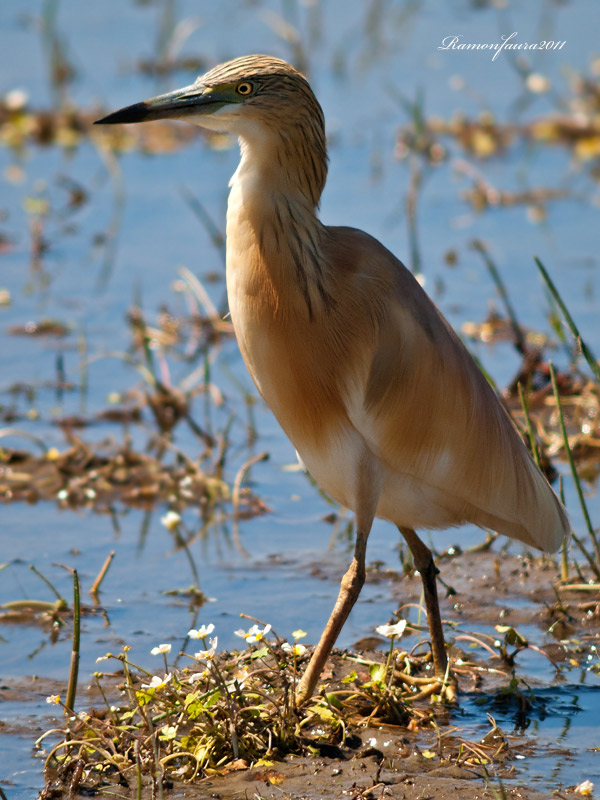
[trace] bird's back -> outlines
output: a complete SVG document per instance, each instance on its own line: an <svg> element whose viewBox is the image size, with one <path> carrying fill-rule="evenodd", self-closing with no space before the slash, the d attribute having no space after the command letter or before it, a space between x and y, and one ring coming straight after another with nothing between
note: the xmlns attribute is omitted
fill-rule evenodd
<svg viewBox="0 0 600 800"><path fill-rule="evenodd" d="M555 551L569 529L565 511L527 451L510 418L465 347L408 270L386 249L366 233L347 228L330 229L329 260L333 270L345 276L339 305L370 321L371 331L363 331L359 340L347 346L352 350L363 348L365 354L361 385L354 378L344 400L349 420L384 466L383 489L378 514L408 528L438 528L470 522L497 531L544 550ZM354 320L345 319L336 324L361 329ZM359 301L350 301L351 292Z"/></svg>

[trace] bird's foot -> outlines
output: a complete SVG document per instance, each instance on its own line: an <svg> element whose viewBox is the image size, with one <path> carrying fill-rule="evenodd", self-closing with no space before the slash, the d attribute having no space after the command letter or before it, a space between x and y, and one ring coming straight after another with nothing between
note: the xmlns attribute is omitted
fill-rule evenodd
<svg viewBox="0 0 600 800"><path fill-rule="evenodd" d="M412 675L396 668L394 672L393 683L396 687L403 687L402 693L406 700L415 701L430 698L434 701L449 704L457 704L458 684L456 676L448 669L444 675ZM296 690L295 703L298 709L314 698L314 686L310 686L306 681L301 680Z"/></svg>
<svg viewBox="0 0 600 800"><path fill-rule="evenodd" d="M410 700L412 701L424 699L429 697L434 698L439 702L441 702L453 704L457 702L458 686L456 677L450 672L442 676L430 675L432 676L415 676L396 670L394 674L394 681L395 685L404 684L410 692Z"/></svg>

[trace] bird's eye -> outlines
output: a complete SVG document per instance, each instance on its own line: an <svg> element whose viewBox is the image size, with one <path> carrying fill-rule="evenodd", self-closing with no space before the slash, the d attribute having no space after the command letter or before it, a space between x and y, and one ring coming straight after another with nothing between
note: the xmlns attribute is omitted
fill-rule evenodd
<svg viewBox="0 0 600 800"><path fill-rule="evenodd" d="M248 96L252 94L254 90L254 86L248 82L242 82L237 85L236 90L237 93L242 96Z"/></svg>

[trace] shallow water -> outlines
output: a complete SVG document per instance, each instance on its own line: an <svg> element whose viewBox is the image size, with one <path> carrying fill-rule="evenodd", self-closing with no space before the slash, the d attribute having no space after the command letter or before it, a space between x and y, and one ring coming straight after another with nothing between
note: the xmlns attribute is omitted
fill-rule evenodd
<svg viewBox="0 0 600 800"><path fill-rule="evenodd" d="M433 3L251 2L195 3L171 3L177 21L198 17L198 25L182 49L210 64L246 52L268 52L291 59L302 55L327 117L330 140L330 172L321 215L327 223L356 225L372 233L407 261L409 250L404 204L410 170L393 156L396 130L410 120L398 94L412 101L423 90L426 116L449 117L459 110L471 116L488 107L502 120L532 119L561 104L569 72L586 70L597 45L599 11L596 2L507 4ZM103 410L110 392L127 391L140 380L136 372L117 357L91 363L86 393L79 391L78 341L84 336L89 355L125 350L131 341L123 317L138 295L150 319L163 302L178 306L171 286L182 264L198 274L217 303L224 292L221 255L182 197L182 186L193 192L222 230L228 179L237 164L237 146L217 151L196 140L193 145L155 157L133 151L118 158L118 185L124 194L122 211L115 204L115 186L96 141L85 139L74 151L28 146L21 153L0 147L0 230L14 245L0 256L0 287L11 291L12 304L0 308L1 406L39 413L39 419L19 419L17 426L61 450L65 437L52 421L59 416ZM226 478L230 481L252 452L267 450L271 459L252 468L251 486L273 512L240 524L241 553L229 520L189 544L202 592L214 600L195 613L185 600L164 593L187 588L195 581L188 556L159 522L164 507L149 515L133 510L119 512L117 523L107 515L61 510L50 504L2 506L0 561L11 564L0 573L0 602L26 598L51 599L46 588L26 567L31 562L69 598L71 577L57 563L76 567L87 590L111 549L117 552L99 597L110 623L97 613L83 618L82 681L94 670L97 656L128 642L139 664L156 665L148 651L159 642L180 643L193 625L214 621L222 647L235 647L240 611L265 620L285 637L300 625L316 641L337 594L337 579L348 562L349 542L322 518L332 510L302 473L285 469L295 461L294 450L260 402L254 411L258 439L253 451L246 444L243 390L254 392L233 341L224 343L214 361L211 378L227 397L226 407L211 412L216 431L235 413ZM538 254L551 272L584 337L600 351L599 270L597 251L597 182L560 147L521 146L502 157L474 164L490 183L512 191L541 186L569 188L573 196L548 204L546 221L532 225L523 205L476 213L460 195L470 184L456 171L456 160L431 169L420 197L418 224L420 251L427 288L454 325L483 318L495 290L479 256L468 247L473 237L485 240L507 284L520 320L548 331L547 304L532 257ZM196 75L182 71L156 80L134 67L154 51L167 4L106 1L95 6L67 0L57 4L56 32L78 76L67 92L78 107L112 109L193 81ZM537 756L517 764L522 774L548 786L599 778L598 754L587 751L599 708L598 688L569 685L538 689L548 695L547 714L527 729L537 745ZM23 0L0 7L0 94L19 87L27 92L32 109L49 108L56 103L38 18L54 4ZM66 679L70 650L68 628L52 644L48 632L34 626L4 626L0 643L1 674L8 681L34 674L58 681ZM461 33L466 41L498 41L500 32L516 30L523 40L565 39L563 50L532 56L535 69L552 81L553 91L540 96L524 91L515 59L437 49L445 35ZM346 647L389 618L398 597L390 580L367 585L342 634L339 644ZM39 762L28 762L33 737L26 729L19 738L1 736L0 747L19 768L0 769L0 782L11 799L30 797L41 784ZM41 272L31 269L29 216L22 206L28 198L49 198L52 211L44 226L50 244ZM48 724L47 685L27 703L3 701L0 719L42 731ZM512 378L519 362L510 345L472 348L501 387ZM10 336L9 327L45 317L58 318L73 329L64 340ZM378 522L370 540L369 559L397 568L397 533L389 526ZM60 216L69 198L59 179L64 175L85 187L90 201L70 217ZM436 547L479 542L483 534L469 528L431 537ZM102 422L84 430L87 442L124 434L120 427ZM94 239L118 219L115 259ZM61 394L54 387L58 354L76 388ZM298 30L294 46L273 31L275 14ZM571 481L564 484L575 531L584 531ZM571 752L564 760L539 755L540 747L558 742ZM532 657L524 672L545 684L552 676ZM176 443L194 458L199 442L178 429ZM485 710L466 703L465 721L486 725ZM196 367L173 361L173 384ZM197 511L188 510L182 519L190 532L199 528ZM30 441L14 435L1 441L11 447L31 447ZM599 499L592 492L590 508L593 520L600 519ZM133 441L143 448L148 432L132 428ZM458 253L458 264L450 269L443 258L451 248ZM102 289L97 288L103 263L109 265ZM17 383L33 387L29 395L13 390ZM539 627L530 632L542 644Z"/></svg>

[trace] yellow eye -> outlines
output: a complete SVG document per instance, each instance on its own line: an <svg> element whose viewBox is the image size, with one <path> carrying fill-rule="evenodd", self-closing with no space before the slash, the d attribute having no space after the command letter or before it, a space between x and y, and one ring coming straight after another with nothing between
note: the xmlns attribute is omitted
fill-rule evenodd
<svg viewBox="0 0 600 800"><path fill-rule="evenodd" d="M254 87L251 83L247 82L242 82L237 85L236 90L237 93L242 96L248 96L253 93Z"/></svg>

